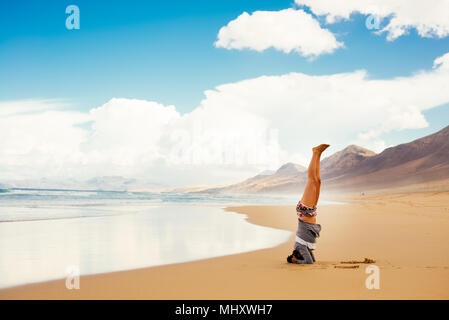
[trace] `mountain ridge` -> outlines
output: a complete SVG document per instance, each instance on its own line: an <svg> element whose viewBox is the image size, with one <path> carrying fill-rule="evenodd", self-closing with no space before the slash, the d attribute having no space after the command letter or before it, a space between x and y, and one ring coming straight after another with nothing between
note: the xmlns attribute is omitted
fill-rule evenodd
<svg viewBox="0 0 449 320"><path fill-rule="evenodd" d="M323 183L322 187L330 191L352 192L364 190L386 189L390 187L399 187L449 179L449 125L437 132L421 138L386 149L378 154L361 146L351 145L321 160L321 175ZM238 183L216 188L205 189L201 192L249 193L301 192L307 180L307 168L293 163L287 163L280 167L274 174L265 176L257 175ZM284 175L284 171L290 171L290 175ZM305 170L292 170L297 167Z"/></svg>

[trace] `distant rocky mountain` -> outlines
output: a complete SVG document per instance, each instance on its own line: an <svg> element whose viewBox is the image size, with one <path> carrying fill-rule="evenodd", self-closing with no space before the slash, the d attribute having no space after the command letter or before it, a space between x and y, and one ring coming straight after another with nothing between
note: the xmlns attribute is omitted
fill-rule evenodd
<svg viewBox="0 0 449 320"><path fill-rule="evenodd" d="M301 165L292 163L287 163L280 167L274 174L280 176L286 176L284 177L291 176L295 176L299 174L303 173L307 171L307 168Z"/></svg>
<svg viewBox="0 0 449 320"><path fill-rule="evenodd" d="M420 184L435 181L440 181L449 178L449 125L438 132L422 138L410 142L386 149L380 154L368 157L358 163L349 170L345 171L342 175L337 176L330 170L324 173L322 178L327 179L327 184L330 189L350 190L367 188L368 189L378 189L390 187L401 187L409 185Z"/></svg>
<svg viewBox="0 0 449 320"><path fill-rule="evenodd" d="M377 155L376 153L370 150L354 145L350 145L344 149L322 160L320 165L322 174L328 173L328 176L336 176L344 173L358 166L359 163L369 157Z"/></svg>
<svg viewBox="0 0 449 320"><path fill-rule="evenodd" d="M102 177L96 177L88 180L84 183L88 186L89 190L90 188L102 190L128 190L131 186L131 188L139 182L135 179L130 179L119 176L104 176Z"/></svg>
<svg viewBox="0 0 449 320"><path fill-rule="evenodd" d="M279 168L277 171L264 171L261 173L240 183L224 186L204 188L200 190L196 190L196 192L203 192L218 193L222 192L233 193L243 193L266 192L274 185L277 186L290 183L291 180L304 175L307 169L305 167L298 164L288 163Z"/></svg>
<svg viewBox="0 0 449 320"><path fill-rule="evenodd" d="M272 170L266 170L258 174L261 176L266 176L274 174L276 171Z"/></svg>
<svg viewBox="0 0 449 320"><path fill-rule="evenodd" d="M449 178L449 125L447 127L436 133L414 141L386 149L380 154L358 146L352 145L323 159L321 163L322 188L331 192L361 192L365 190L371 190L404 187L436 181L441 181ZM307 179L307 171L305 167L291 163L287 163L278 169L275 173L267 175L258 175L242 182L222 187L206 189L202 192L262 193L279 193L302 192ZM440 187L445 184L438 183Z"/></svg>
<svg viewBox="0 0 449 320"><path fill-rule="evenodd" d="M282 166L276 171L271 174L260 174L254 177L248 179L240 183L230 185L222 187L205 189L200 190L204 192L218 192L241 193L264 193L299 192L304 187L307 179L307 168L301 165L292 163L287 163ZM365 158L375 155L375 153L362 147L352 145L342 150L321 161L322 172L328 172L332 175L349 169Z"/></svg>
<svg viewBox="0 0 449 320"><path fill-rule="evenodd" d="M165 187L160 185L155 184L148 180L142 179L132 179L119 176L103 176L101 177L95 177L88 180L79 180L71 178L61 179L55 179L43 178L35 180L30 179L11 181L4 185L8 188L28 188L51 189L87 190L127 191L156 191Z"/></svg>

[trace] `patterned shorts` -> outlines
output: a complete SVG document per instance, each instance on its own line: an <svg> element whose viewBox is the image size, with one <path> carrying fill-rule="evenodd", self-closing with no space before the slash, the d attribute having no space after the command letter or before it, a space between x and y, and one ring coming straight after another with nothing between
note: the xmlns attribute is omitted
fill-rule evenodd
<svg viewBox="0 0 449 320"><path fill-rule="evenodd" d="M298 217L313 217L317 215L317 211L316 213L317 207L315 206L312 208L306 206L299 201L296 207L296 210Z"/></svg>

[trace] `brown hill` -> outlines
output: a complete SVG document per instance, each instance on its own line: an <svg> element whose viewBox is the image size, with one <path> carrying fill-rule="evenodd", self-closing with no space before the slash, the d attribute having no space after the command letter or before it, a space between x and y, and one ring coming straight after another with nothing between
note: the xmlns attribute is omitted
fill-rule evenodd
<svg viewBox="0 0 449 320"><path fill-rule="evenodd" d="M357 164L341 176L336 177L331 171L323 174L323 180L327 178L328 186L332 189L336 188L346 190L354 190L362 188L373 189L380 189L418 184L433 181L443 180L449 178L449 125L438 132L411 142L388 148L381 153L367 158Z"/></svg>
<svg viewBox="0 0 449 320"><path fill-rule="evenodd" d="M274 174L278 176L285 176L283 177L292 176L296 176L307 171L307 168L301 165L292 163L287 163L280 167Z"/></svg>
<svg viewBox="0 0 449 320"><path fill-rule="evenodd" d="M413 185L441 181L449 179L449 125L439 132L410 142L386 149L380 155L359 146L352 145L322 160L321 164L323 189L335 192L359 192L367 190L382 190L401 187L403 189ZM272 174L259 175L236 184L218 188L203 190L207 192L270 193L301 192L307 177L306 168L289 162ZM444 187L445 183L438 183L439 188Z"/></svg>
<svg viewBox="0 0 449 320"><path fill-rule="evenodd" d="M355 145L351 145L346 148L326 158L321 161L321 171L323 176L332 177L340 175L345 173L351 170L359 165L364 159L377 155L372 151Z"/></svg>
<svg viewBox="0 0 449 320"><path fill-rule="evenodd" d="M288 163L280 167L276 172L269 174L260 174L241 182L223 187L211 188L201 191L208 192L248 193L272 193L297 192L303 188L306 182L307 176L307 168L298 164ZM323 160L322 163L323 171L328 172L332 177L339 172L344 172L353 167L364 158L374 155L375 153L369 150L353 145Z"/></svg>

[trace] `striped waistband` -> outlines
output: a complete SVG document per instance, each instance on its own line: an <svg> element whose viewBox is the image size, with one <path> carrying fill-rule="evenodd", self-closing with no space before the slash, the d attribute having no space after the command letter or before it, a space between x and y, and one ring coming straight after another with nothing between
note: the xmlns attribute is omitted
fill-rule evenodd
<svg viewBox="0 0 449 320"><path fill-rule="evenodd" d="M308 247L311 250L315 250L316 248L316 244L314 243L312 243L305 241L296 235L296 242L297 242Z"/></svg>

